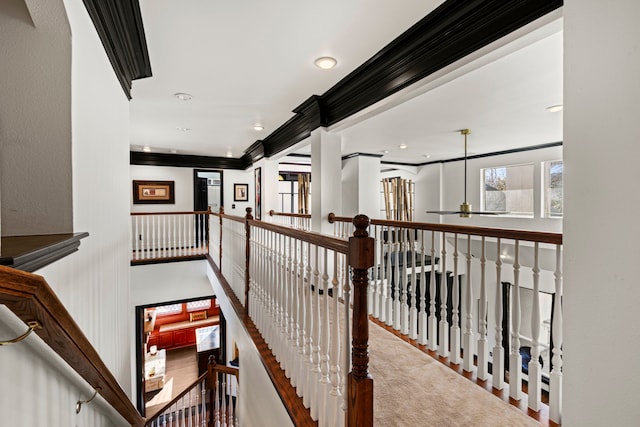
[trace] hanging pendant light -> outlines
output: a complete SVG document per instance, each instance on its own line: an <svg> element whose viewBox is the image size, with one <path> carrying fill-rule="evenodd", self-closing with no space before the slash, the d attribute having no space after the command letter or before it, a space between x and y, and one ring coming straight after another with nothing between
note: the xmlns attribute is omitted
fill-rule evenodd
<svg viewBox="0 0 640 427"><path fill-rule="evenodd" d="M462 218L468 218L472 216L472 214L485 215L499 215L506 214L509 212L503 211L496 212L496 211L487 212L481 211L472 211L472 205L467 202L467 162L468 158L467 153L468 149L467 140L467 136L471 133L471 129L461 129L460 132L464 137L464 201L460 206L458 211L426 211L426 213L432 213L442 215L447 215L458 214Z"/></svg>

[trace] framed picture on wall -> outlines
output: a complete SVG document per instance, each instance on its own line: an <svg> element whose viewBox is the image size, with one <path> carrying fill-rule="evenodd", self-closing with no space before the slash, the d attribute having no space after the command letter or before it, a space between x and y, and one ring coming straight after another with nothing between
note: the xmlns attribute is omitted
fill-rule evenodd
<svg viewBox="0 0 640 427"><path fill-rule="evenodd" d="M255 186L255 205L254 218L260 221L261 217L261 168L259 167L254 170Z"/></svg>
<svg viewBox="0 0 640 427"><path fill-rule="evenodd" d="M147 181L133 180L133 204L175 204L174 181Z"/></svg>
<svg viewBox="0 0 640 427"><path fill-rule="evenodd" d="M248 184L234 184L234 201L248 201Z"/></svg>

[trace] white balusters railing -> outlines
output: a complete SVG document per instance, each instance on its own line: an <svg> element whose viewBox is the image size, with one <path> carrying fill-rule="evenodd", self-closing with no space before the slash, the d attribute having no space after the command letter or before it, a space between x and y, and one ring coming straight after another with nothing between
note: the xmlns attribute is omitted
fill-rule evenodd
<svg viewBox="0 0 640 427"><path fill-rule="evenodd" d="M345 380L344 375L350 371L346 360L351 347L344 344L350 339L348 324L348 285L346 265L346 250L349 244L344 240L327 237L329 244L324 245L313 239L305 239L305 235L287 235L282 233L282 228L252 221L250 231L251 239L249 313L260 333L306 406L310 411L311 417L322 426L335 426L344 425L345 417L343 402Z"/></svg>
<svg viewBox="0 0 640 427"><path fill-rule="evenodd" d="M209 220L210 212L197 212L144 213L131 213L131 241L132 261L139 262L151 260L192 257L206 255L209 251Z"/></svg>
<svg viewBox="0 0 640 427"><path fill-rule="evenodd" d="M242 304L244 304L246 283L245 285L245 272L246 248L245 223L243 218L224 215L222 222L222 245L223 251L222 262L220 268L227 281ZM268 246L266 242L262 242L263 246L261 250L265 251ZM264 255L269 256L269 254Z"/></svg>
<svg viewBox="0 0 640 427"><path fill-rule="evenodd" d="M209 396L219 396L218 385L214 390L209 390L207 384L207 377L210 373L205 373L151 417L147 419L145 425L151 427L169 426L188 427L205 427L209 425L210 417L217 417L217 421L222 421L221 415L223 412L219 411L218 399L214 402ZM239 426L237 411L237 379L238 369L220 367L233 374L225 374L236 379L233 391L233 399L226 399L232 402L225 411L226 419L225 423L214 424L220 426Z"/></svg>
<svg viewBox="0 0 640 427"><path fill-rule="evenodd" d="M311 229L311 214L302 214L290 213L278 212L271 210L269 213L270 222L284 226L307 231Z"/></svg>
<svg viewBox="0 0 640 427"><path fill-rule="evenodd" d="M370 277L370 314L381 322L406 335L467 372L475 372L476 379L485 381L515 400L527 399L529 408L538 411L543 407L543 394L548 396L549 418L558 423L562 418L562 236L558 234L383 220L371 220L372 235L376 238L374 264ZM330 216L336 235L345 235L352 230L351 218ZM526 381L528 396L522 391Z"/></svg>

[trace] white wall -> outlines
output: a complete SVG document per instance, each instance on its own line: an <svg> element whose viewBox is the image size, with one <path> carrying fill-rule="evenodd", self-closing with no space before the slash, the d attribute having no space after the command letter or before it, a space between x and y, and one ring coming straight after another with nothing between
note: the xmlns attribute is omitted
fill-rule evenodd
<svg viewBox="0 0 640 427"><path fill-rule="evenodd" d="M158 180L167 181L174 181L175 197L175 204L133 204L133 187L131 181L128 188L131 212L178 212L193 211L193 201L194 191L193 186L194 176L193 168L158 166L132 165L130 167L131 180L147 180L154 181Z"/></svg>
<svg viewBox="0 0 640 427"><path fill-rule="evenodd" d="M71 232L73 228L71 179L71 34L62 0L33 3L30 12L22 0L0 3L0 75L2 79L0 86L0 183L2 202L1 220L3 236L64 233Z"/></svg>
<svg viewBox="0 0 640 427"><path fill-rule="evenodd" d="M637 241L640 236L640 225L635 214L640 206L640 200L637 196L640 171L638 165L640 130L638 126L640 90L638 79L640 72L640 28L636 20L640 14L640 3L633 0L622 0L611 3L594 0L566 0L564 8L565 62L564 67L564 163L567 174L565 182L564 253L565 272L564 413L563 426L637 426L640 419L640 370L637 363L640 350L640 330L637 326L640 287L638 281Z"/></svg>
<svg viewBox="0 0 640 427"><path fill-rule="evenodd" d="M467 201L472 204L474 210L480 210L481 179L480 168L515 165L530 163L534 165L534 218L519 218L507 216L488 216L474 215L470 218L461 218L457 215L448 215L426 214L425 210L458 210L460 205L464 200L464 162L460 161L427 165L421 168L419 181L416 186L416 204L417 212L416 217L418 221L514 229L554 232L562 232L562 220L557 218L541 218L541 211L541 165L542 161L562 160L562 146L547 148L468 160L467 187ZM419 199L426 196L433 204L425 208ZM436 194L440 194L442 202L440 206L434 203ZM435 179L439 173L440 179ZM545 143L550 141L539 141Z"/></svg>
<svg viewBox="0 0 640 427"><path fill-rule="evenodd" d="M131 393L131 332L133 328L133 309L129 296L129 179L128 102L115 76L81 0L64 0L73 35L72 43L73 57L71 73L66 76L72 83L72 116L74 231L89 231L90 236L82 241L79 251L37 272L44 276L127 393ZM74 378L73 374L42 346L38 338L32 337L32 345L11 346L0 350L0 409L3 425L67 427L71 425L110 426L128 424L103 406L101 397L95 404L83 406L80 415L75 415L75 403L80 398L88 398L93 391L87 384ZM50 64L46 55L28 51L37 66L47 71ZM41 97L25 94L30 103L41 103ZM48 107L54 109L65 109L64 96L62 104ZM39 87L44 94L53 89L46 86ZM48 7L52 2L39 2L40 7ZM37 140L38 144L46 145L46 140ZM0 325L12 325L4 320ZM23 49L19 44L13 49Z"/></svg>
<svg viewBox="0 0 640 427"><path fill-rule="evenodd" d="M139 265L131 268L131 299L134 306L146 305L193 298L209 296L213 294L213 289L207 277L207 269L208 261L204 260L188 261L159 264Z"/></svg>
<svg viewBox="0 0 640 427"><path fill-rule="evenodd" d="M229 352L235 340L239 350L240 381L239 388L240 395L239 404L239 412L242 425L253 426L293 426L291 420L265 369L259 356L257 349L238 318L215 275L209 265L208 270L208 277L218 298L218 302L227 322L227 340Z"/></svg>
<svg viewBox="0 0 640 427"><path fill-rule="evenodd" d="M223 206L226 214L237 216L246 216L246 207L250 207L254 208L255 204L255 196L254 173L252 169L247 171L241 170L224 170L223 175L224 189L223 191L224 195ZM242 202L234 201L234 184L249 184L248 198L248 202ZM236 208L232 208L234 204Z"/></svg>

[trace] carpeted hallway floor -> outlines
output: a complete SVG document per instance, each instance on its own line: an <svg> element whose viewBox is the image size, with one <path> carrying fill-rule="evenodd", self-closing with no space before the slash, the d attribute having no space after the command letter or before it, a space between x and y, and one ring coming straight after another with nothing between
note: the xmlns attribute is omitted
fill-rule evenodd
<svg viewBox="0 0 640 427"><path fill-rule="evenodd" d="M488 427L507 426L512 427L539 426L539 423L509 404L488 392L374 323L369 322L370 340L370 371L374 381L374 425L381 427L399 426L406 427L463 427Z"/></svg>

